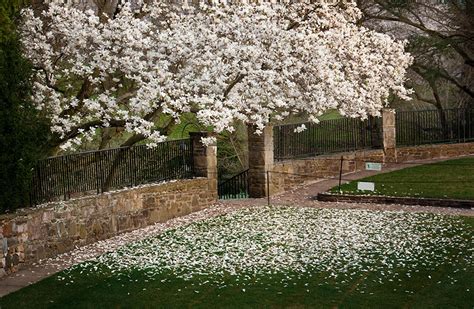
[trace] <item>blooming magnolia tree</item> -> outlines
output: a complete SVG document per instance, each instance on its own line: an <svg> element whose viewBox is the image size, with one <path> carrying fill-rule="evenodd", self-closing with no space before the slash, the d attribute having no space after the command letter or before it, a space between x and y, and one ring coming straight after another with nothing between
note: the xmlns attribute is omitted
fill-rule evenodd
<svg viewBox="0 0 474 309"><path fill-rule="evenodd" d="M238 4L207 7L179 7L159 2L135 5L125 4L110 18L99 17L93 12L53 4L38 17L30 10L24 10L23 41L26 54L36 68L34 88L34 100L38 108L46 111L51 119L51 130L58 135L57 143L64 148L78 146L84 139L92 138L98 128L119 127L134 134L129 143L146 138L152 144L163 140L167 137L157 123L164 115L178 122L183 113L193 112L201 123L212 127L217 132L232 131L235 119L256 125L258 134L270 120L280 120L293 113L305 113L312 122L329 109L337 109L345 116L365 118L369 115L377 116L391 93L406 98L409 93L403 86L405 73L412 60L404 50L404 43L357 25L360 12L352 1L332 5L317 4L304 1L290 4Z"/></svg>

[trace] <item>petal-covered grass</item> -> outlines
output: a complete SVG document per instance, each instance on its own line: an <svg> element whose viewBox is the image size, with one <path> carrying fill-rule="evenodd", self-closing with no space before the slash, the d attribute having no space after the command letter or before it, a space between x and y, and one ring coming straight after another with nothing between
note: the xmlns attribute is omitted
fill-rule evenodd
<svg viewBox="0 0 474 309"><path fill-rule="evenodd" d="M340 187L343 194L368 195L379 195L401 197L415 197L430 198L453 199L474 200L474 157L458 159L423 165L408 168L392 172L372 176L345 184ZM375 183L375 192L357 190L357 182L371 182ZM335 193L339 193L339 187L334 187L329 191Z"/></svg>
<svg viewBox="0 0 474 309"><path fill-rule="evenodd" d="M346 210L282 207L267 207L246 209L176 228L159 235L133 243L91 261L79 264L69 269L1 299L1 308L20 307L184 307L188 306L207 307L335 307L468 307L474 305L472 298L474 270L473 252L474 220L469 218L452 217L430 214L360 210Z"/></svg>

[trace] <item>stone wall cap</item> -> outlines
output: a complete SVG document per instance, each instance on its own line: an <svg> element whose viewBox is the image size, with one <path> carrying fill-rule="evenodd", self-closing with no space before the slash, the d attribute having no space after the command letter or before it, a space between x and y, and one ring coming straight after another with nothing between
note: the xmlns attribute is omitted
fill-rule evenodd
<svg viewBox="0 0 474 309"><path fill-rule="evenodd" d="M380 153L381 156L383 149L368 149L366 150L360 150L349 152L344 152L333 154L326 154L309 157L299 158L290 158L286 160L276 161L275 161L274 165L280 165L291 164L292 162L299 161L311 161L329 159L333 160L338 159L340 159L341 155L345 160L349 157L354 157L358 154L362 153L367 154L375 154Z"/></svg>
<svg viewBox="0 0 474 309"><path fill-rule="evenodd" d="M202 180L209 180L205 177L195 177L188 179L182 179L167 181L156 183L146 184L134 187L128 187L98 194L84 196L73 198L66 200L54 201L41 204L30 207L20 208L13 211L9 213L0 214L0 223L7 222L20 216L27 216L35 213L41 210L48 210L69 207L73 207L78 206L73 204L79 202L77 201L104 199L103 198L109 199L114 195L128 192L139 191L150 188L157 187L161 187L176 183L186 183L191 181Z"/></svg>

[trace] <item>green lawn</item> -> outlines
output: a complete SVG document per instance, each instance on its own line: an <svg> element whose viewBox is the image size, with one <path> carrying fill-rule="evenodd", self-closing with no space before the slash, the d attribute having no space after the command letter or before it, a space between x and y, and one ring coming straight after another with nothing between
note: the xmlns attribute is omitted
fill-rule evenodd
<svg viewBox="0 0 474 309"><path fill-rule="evenodd" d="M243 210L183 226L123 247L117 251L106 254L93 261L81 264L0 299L0 308L98 308L159 307L244 308L248 307L387 308L472 308L474 302L472 297L474 270L473 254L474 218L448 217L439 215L414 213L281 207L265 207Z"/></svg>
<svg viewBox="0 0 474 309"><path fill-rule="evenodd" d="M329 110L321 116L319 118L320 121L327 120L337 119L342 118L342 117L338 111L336 110Z"/></svg>
<svg viewBox="0 0 474 309"><path fill-rule="evenodd" d="M436 163L412 167L396 171L369 177L348 183L341 186L342 192L346 194L363 194L405 197L411 197L463 199L470 200L474 199L474 158L464 158ZM375 183L375 192L357 190L357 183L361 181L364 182L371 182ZM338 187L330 189L330 192L339 193Z"/></svg>

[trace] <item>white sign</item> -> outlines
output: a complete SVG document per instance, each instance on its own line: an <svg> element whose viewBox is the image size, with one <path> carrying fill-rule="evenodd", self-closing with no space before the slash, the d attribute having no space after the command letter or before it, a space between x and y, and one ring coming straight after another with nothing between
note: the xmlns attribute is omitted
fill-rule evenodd
<svg viewBox="0 0 474 309"><path fill-rule="evenodd" d="M358 182L358 186L357 188L358 190L367 191L375 191L375 184L371 182Z"/></svg>
<svg viewBox="0 0 474 309"><path fill-rule="evenodd" d="M367 162L366 165L366 170L373 171L381 171L382 169L382 164L380 163L375 163Z"/></svg>

